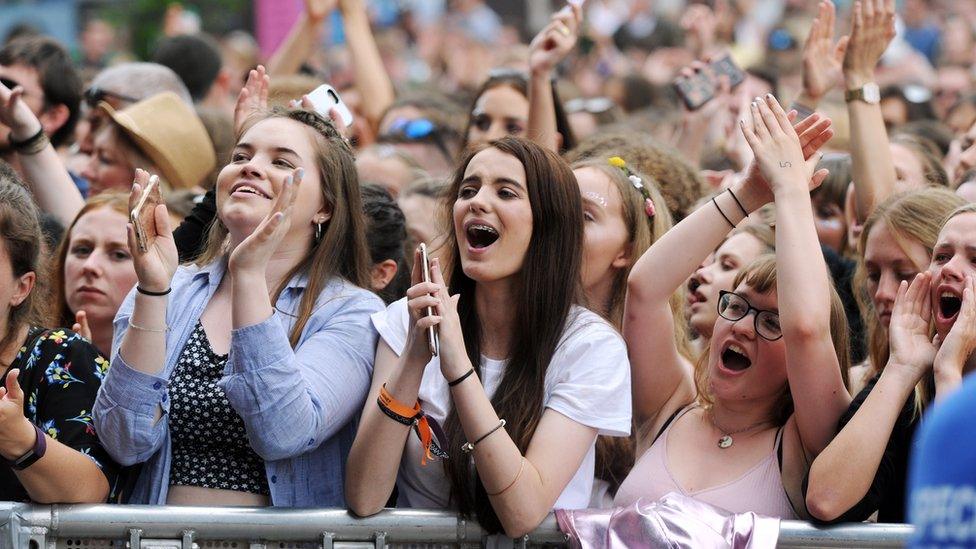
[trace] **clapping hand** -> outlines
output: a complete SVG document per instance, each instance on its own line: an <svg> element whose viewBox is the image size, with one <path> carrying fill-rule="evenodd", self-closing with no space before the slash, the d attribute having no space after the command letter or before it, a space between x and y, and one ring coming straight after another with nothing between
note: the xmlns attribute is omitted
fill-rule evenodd
<svg viewBox="0 0 976 549"><path fill-rule="evenodd" d="M803 96L801 101L806 107L815 108L823 96L841 80L843 63L847 48L849 37L845 35L834 44L835 6L830 0L821 0L818 9L818 14L811 27L803 51Z"/></svg>
<svg viewBox="0 0 976 549"><path fill-rule="evenodd" d="M304 171L298 168L285 179L270 211L250 235L246 238L231 252L228 264L229 270L234 273L249 273L264 277L266 268L271 257L291 226L291 216Z"/></svg>
<svg viewBox="0 0 976 549"><path fill-rule="evenodd" d="M843 73L849 89L858 88L874 80L875 67L895 34L895 15L894 0L856 0L852 9L853 25L843 62Z"/></svg>
<svg viewBox="0 0 976 549"><path fill-rule="evenodd" d="M789 117L772 95L768 94L762 98L756 98L750 105L750 115L747 120L740 120L741 130L755 157L749 171L746 184L755 207L771 201L775 192L791 185L802 185L807 191L820 185L828 174L826 170L814 171L819 156L816 151L833 136L830 127L830 119L813 115L793 126Z"/></svg>
<svg viewBox="0 0 976 549"><path fill-rule="evenodd" d="M267 109L270 80L263 65L259 65L256 69L249 71L248 77L244 86L239 93L234 113L234 124L235 132L240 133L248 118L254 114Z"/></svg>

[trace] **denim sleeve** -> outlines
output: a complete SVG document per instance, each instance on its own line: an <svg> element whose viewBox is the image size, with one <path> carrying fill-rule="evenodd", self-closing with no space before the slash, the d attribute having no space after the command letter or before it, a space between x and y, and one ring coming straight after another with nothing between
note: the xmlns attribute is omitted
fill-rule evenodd
<svg viewBox="0 0 976 549"><path fill-rule="evenodd" d="M370 322L370 314L382 309L382 302L371 294L357 292L351 300L332 299L310 318L298 346L293 350L279 312L258 324L233 330L230 352L223 379L219 383L231 405L243 419L251 446L266 462L291 458L316 448L349 422L361 410L370 383L377 336Z"/></svg>
<svg viewBox="0 0 976 549"><path fill-rule="evenodd" d="M121 465L126 466L147 461L162 446L168 427L166 417L169 411L168 379L137 371L126 364L119 352L119 347L127 328L133 305L133 295L129 294L121 306L114 323L115 331L111 364L99 390L93 408L93 421L100 440L106 451ZM161 409L162 417L156 421L156 409Z"/></svg>

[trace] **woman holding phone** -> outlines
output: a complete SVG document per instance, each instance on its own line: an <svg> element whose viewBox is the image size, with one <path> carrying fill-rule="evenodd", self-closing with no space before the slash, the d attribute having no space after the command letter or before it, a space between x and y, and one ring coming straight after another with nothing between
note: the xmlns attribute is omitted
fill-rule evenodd
<svg viewBox="0 0 976 549"><path fill-rule="evenodd" d="M109 452L123 464L145 463L134 490L132 503L216 505L334 506L343 503L343 464L354 433L353 420L369 385L375 337L368 315L383 308L380 300L368 291L369 263L358 183L351 151L332 123L307 110L276 110L250 120L242 129L230 163L219 174L216 186L217 220L211 228L206 249L194 266L179 267L165 206L154 205L154 221L145 225L147 251L140 251L130 227L128 240L139 282L116 316L113 363L94 408L95 421ZM150 176L140 170L129 201L134 206Z"/></svg>
<svg viewBox="0 0 976 549"><path fill-rule="evenodd" d="M555 155L524 139L504 138L470 152L458 169L447 192L448 240L439 258L431 260L431 283L423 282L418 251L408 296L372 318L381 336L372 385L347 466L347 503L356 515L371 515L382 509L396 485L399 507L452 509L477 518L488 530L518 537L534 529L553 508L586 508L594 481L594 441L599 433L626 437L630 428L627 352L619 335L606 321L579 306L583 224L580 190L570 168ZM424 332L433 325L438 329L439 353L433 358ZM420 411L425 415L418 427L419 439L412 434L410 418ZM446 436L432 438L442 425Z"/></svg>

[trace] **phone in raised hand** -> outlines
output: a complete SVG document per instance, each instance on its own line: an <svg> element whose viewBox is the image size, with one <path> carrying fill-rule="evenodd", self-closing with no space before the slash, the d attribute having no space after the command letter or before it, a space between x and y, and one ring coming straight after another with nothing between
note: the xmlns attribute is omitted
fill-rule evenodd
<svg viewBox="0 0 976 549"><path fill-rule="evenodd" d="M139 200L133 209L130 214L130 220L133 224L137 245L141 253L146 253L148 250L148 236L147 231L150 226L155 223L155 207L162 203L161 193L159 189L159 179L157 175L152 175L147 185L142 191Z"/></svg>
<svg viewBox="0 0 976 549"><path fill-rule="evenodd" d="M429 350L432 356L438 356L439 350L439 343L438 332L436 326L432 326L427 329L427 338ZM423 282L427 283L431 282L429 257L427 248L425 243L420 243ZM425 309L425 316L431 316L436 313L431 306Z"/></svg>
<svg viewBox="0 0 976 549"><path fill-rule="evenodd" d="M343 123L346 127L350 127L353 122L353 114L349 107L344 103L336 90L331 86L327 84L322 84L310 93L309 92L308 97L317 112L328 119L331 108L336 108Z"/></svg>

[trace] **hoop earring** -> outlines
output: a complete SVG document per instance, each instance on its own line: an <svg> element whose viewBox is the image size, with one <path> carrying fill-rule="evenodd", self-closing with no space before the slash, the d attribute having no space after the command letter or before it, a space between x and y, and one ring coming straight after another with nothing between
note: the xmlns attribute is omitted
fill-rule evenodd
<svg viewBox="0 0 976 549"><path fill-rule="evenodd" d="M320 223L316 223L315 226L315 242L317 243L321 240L322 232L322 224Z"/></svg>

